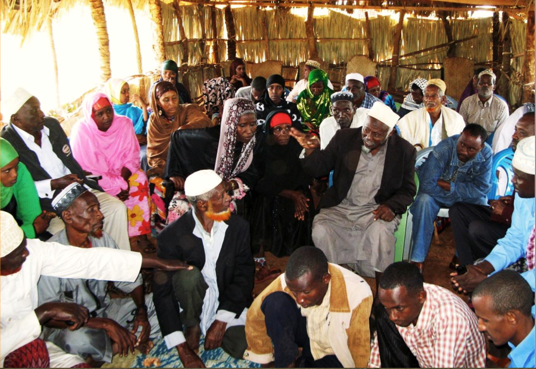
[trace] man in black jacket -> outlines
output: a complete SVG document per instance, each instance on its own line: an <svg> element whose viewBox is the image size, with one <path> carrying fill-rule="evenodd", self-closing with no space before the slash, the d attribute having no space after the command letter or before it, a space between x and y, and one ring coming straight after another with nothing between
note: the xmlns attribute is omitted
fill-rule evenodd
<svg viewBox="0 0 536 369"><path fill-rule="evenodd" d="M18 153L20 161L26 165L36 185L42 209L48 212L54 212L51 203L55 190L62 190L73 182L83 183L96 195L101 205L101 210L105 217L104 224L104 231L110 235L121 249L130 250L130 245L128 235L127 210L122 201L104 192L97 182L89 179L73 155L66 135L58 121L52 117L45 117L41 109L39 100L22 88L19 88L3 102L3 115L11 122L1 130L1 137L9 141ZM48 230L52 235L64 228L64 224L58 216L51 220Z"/></svg>
<svg viewBox="0 0 536 369"><path fill-rule="evenodd" d="M158 254L159 258L180 260L194 266L193 270L175 273L156 273L153 282L153 297L160 326L168 349L176 347L184 367L205 367L197 354L201 332L205 335L205 349L210 350L221 347L234 358L241 358L247 346L244 328L247 310L252 301L254 266L250 245L249 224L237 215L231 215L229 208L231 198L224 189L221 178L211 169L197 171L190 175L184 183L184 190L192 209L162 231L158 237Z"/></svg>
<svg viewBox="0 0 536 369"><path fill-rule="evenodd" d="M324 150L318 150L319 140L309 135L305 135L293 130L293 135L307 151L303 164L306 172L315 177L324 176L334 169L333 186L327 190L320 202L320 211L313 222L313 243L323 250L330 262L340 264L364 264L364 270L374 269L377 280L384 269L394 261L395 232L400 222L400 217L411 203L416 192L416 187L414 179L415 149L405 140L391 133L399 117L391 109L381 102L376 102L368 114L368 119L362 128L339 130Z"/></svg>

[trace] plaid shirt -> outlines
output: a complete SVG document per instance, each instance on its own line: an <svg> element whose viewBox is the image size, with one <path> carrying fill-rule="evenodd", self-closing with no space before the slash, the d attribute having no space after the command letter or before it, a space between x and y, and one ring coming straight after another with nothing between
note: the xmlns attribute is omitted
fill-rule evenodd
<svg viewBox="0 0 536 369"><path fill-rule="evenodd" d="M406 344L418 360L420 367L425 368L454 368L458 367L473 368L484 368L486 363L486 348L483 334L478 331L478 319L465 302L451 292L441 287L425 283L424 288L428 295L421 311L416 325L411 325L407 327L397 327ZM381 367L377 337L375 336L372 346L369 367Z"/></svg>
<svg viewBox="0 0 536 369"><path fill-rule="evenodd" d="M371 109L374 103L379 101L383 103L383 101L370 94L366 92L365 93L365 97L362 102L359 108L362 108Z"/></svg>

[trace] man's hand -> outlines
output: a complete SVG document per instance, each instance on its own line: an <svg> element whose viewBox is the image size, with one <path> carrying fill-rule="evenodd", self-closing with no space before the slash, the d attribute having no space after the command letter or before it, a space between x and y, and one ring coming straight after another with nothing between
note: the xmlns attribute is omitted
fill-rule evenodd
<svg viewBox="0 0 536 369"><path fill-rule="evenodd" d="M142 264L141 268L148 268L157 269L165 271L191 270L193 269L193 266L190 266L182 261L178 260L165 259L150 257L143 257Z"/></svg>
<svg viewBox="0 0 536 369"><path fill-rule="evenodd" d="M512 196L504 196L497 199L499 200L494 200L490 202L490 207L491 209L493 214L498 215L502 215L503 212L506 207L507 206L512 203L513 199Z"/></svg>
<svg viewBox="0 0 536 369"><path fill-rule="evenodd" d="M113 320L109 319L105 319L104 328L112 341L113 341L113 350L114 354L118 354L121 356L127 356L130 352L134 353L134 349L136 345L137 338L134 334L121 326Z"/></svg>
<svg viewBox="0 0 536 369"><path fill-rule="evenodd" d="M185 368L206 368L203 362L188 345L185 341L183 343L177 346L178 354L179 352L179 357L182 363Z"/></svg>
<svg viewBox="0 0 536 369"><path fill-rule="evenodd" d="M290 135L295 138L298 142L306 151L306 156L316 149L320 147L320 141L317 136L311 134L307 134L300 131L293 127L292 127L290 131Z"/></svg>
<svg viewBox="0 0 536 369"><path fill-rule="evenodd" d="M142 330L139 336L135 345L136 347L144 344L148 341L150 334L151 326L148 320L147 311L145 306L141 307L138 307L136 316L134 320L133 325L132 334L136 334L139 328L142 327Z"/></svg>
<svg viewBox="0 0 536 369"><path fill-rule="evenodd" d="M179 176L174 176L169 178L173 183L176 191L182 191L184 188L184 178L183 178Z"/></svg>
<svg viewBox="0 0 536 369"><path fill-rule="evenodd" d="M206 350L212 350L217 348L221 346L224 334L226 329L227 323L217 320L215 320L210 327L207 332L204 345Z"/></svg>
<svg viewBox="0 0 536 369"><path fill-rule="evenodd" d="M380 205L377 209L372 211L374 215L374 219L375 221L379 219L389 222L391 222L395 217L396 216L392 209L388 206L384 204Z"/></svg>
<svg viewBox="0 0 536 369"><path fill-rule="evenodd" d="M79 177L75 174L69 174L62 177L55 179L51 180L51 189L54 190L60 189L61 190L68 186L72 183L79 183L79 184L83 183L83 180L78 178Z"/></svg>
<svg viewBox="0 0 536 369"><path fill-rule="evenodd" d="M49 302L42 305L35 309L35 313L41 324L41 325L45 325L50 322L56 327L59 322L67 324L70 330L75 330L86 324L89 318L89 314L88 309L80 305L73 303L69 303Z"/></svg>
<svg viewBox="0 0 536 369"><path fill-rule="evenodd" d="M294 217L299 220L304 220L305 218L305 214L308 210L309 204L308 205L309 200L302 192L298 191L293 191L294 193L293 199L295 208L295 212Z"/></svg>
<svg viewBox="0 0 536 369"><path fill-rule="evenodd" d="M477 285L487 278L487 273L478 266L472 265L466 265L467 273L459 276L457 272L450 273L451 278L451 282L454 289L460 293L466 294L473 291Z"/></svg>
<svg viewBox="0 0 536 369"><path fill-rule="evenodd" d="M49 226L50 220L56 216L57 215L53 212L47 212L43 210L41 214L36 217L33 223L36 235L38 235L46 231L46 230Z"/></svg>
<svg viewBox="0 0 536 369"><path fill-rule="evenodd" d="M451 183L447 181L442 180L438 180L437 183L438 186L442 189L448 192L450 192L451 187Z"/></svg>
<svg viewBox="0 0 536 369"><path fill-rule="evenodd" d="M117 195L118 199L120 199L122 201L126 201L129 197L129 189L125 189L127 190L121 190Z"/></svg>

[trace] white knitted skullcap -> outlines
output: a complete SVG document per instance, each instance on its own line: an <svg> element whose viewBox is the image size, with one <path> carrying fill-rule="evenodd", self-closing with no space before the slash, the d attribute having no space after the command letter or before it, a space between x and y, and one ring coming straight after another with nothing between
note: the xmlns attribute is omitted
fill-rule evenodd
<svg viewBox="0 0 536 369"><path fill-rule="evenodd" d="M17 113L20 109L33 95L24 89L19 87L10 95L2 101L2 109L3 119L6 123L10 122L11 116Z"/></svg>
<svg viewBox="0 0 536 369"><path fill-rule="evenodd" d="M201 170L193 173L186 178L184 186L185 196L199 196L204 194L212 190L218 186L222 181L221 177L213 170L208 169L206 170Z"/></svg>
<svg viewBox="0 0 536 369"><path fill-rule="evenodd" d="M380 121L388 126L392 129L396 124L399 119L399 115L393 112L392 109L380 101L376 101L373 105L371 109L369 110L368 115Z"/></svg>
<svg viewBox="0 0 536 369"><path fill-rule="evenodd" d="M347 85L349 80L355 80L364 83L364 79L363 75L362 75L358 73L351 73L347 75L346 76L345 81Z"/></svg>
<svg viewBox="0 0 536 369"><path fill-rule="evenodd" d="M523 139L517 144L516 149L512 163L513 167L527 174L535 175L535 136L531 136Z"/></svg>
<svg viewBox="0 0 536 369"><path fill-rule="evenodd" d="M0 258L8 255L21 245L24 238L24 234L22 230L19 226L16 221L11 214L7 212L1 211L0 216L0 233L1 231Z"/></svg>

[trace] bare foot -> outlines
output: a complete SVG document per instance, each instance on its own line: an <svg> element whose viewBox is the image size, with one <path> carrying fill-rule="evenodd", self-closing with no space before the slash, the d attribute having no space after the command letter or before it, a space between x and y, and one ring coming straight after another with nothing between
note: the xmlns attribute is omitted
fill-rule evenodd
<svg viewBox="0 0 536 369"><path fill-rule="evenodd" d="M199 349L199 344L200 340L201 332L199 324L196 325L191 327L187 327L185 331L185 335L186 341L190 349L196 353L198 353Z"/></svg>
<svg viewBox="0 0 536 369"><path fill-rule="evenodd" d="M206 368L203 362L196 354L188 345L187 343L183 343L179 345L178 344L177 348L179 355L180 360L185 368Z"/></svg>

